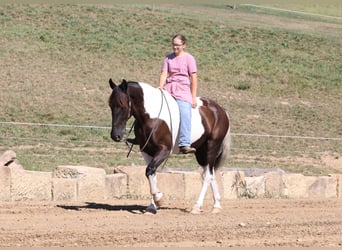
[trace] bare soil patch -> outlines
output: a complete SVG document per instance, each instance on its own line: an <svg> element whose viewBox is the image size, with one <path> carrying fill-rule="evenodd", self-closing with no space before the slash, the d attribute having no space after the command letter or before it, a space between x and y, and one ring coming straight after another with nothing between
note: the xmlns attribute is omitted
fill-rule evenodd
<svg viewBox="0 0 342 250"><path fill-rule="evenodd" d="M189 214L188 210L192 205L192 201L168 201L162 209L155 215L147 215L142 213L148 201L118 200L107 203L11 203L0 203L0 246L133 246L146 247L185 246L189 247L210 246L342 246L342 240L342 200L334 199L314 200L266 199L223 201L224 209L220 214L211 214L211 201L207 201L203 214L197 216Z"/></svg>

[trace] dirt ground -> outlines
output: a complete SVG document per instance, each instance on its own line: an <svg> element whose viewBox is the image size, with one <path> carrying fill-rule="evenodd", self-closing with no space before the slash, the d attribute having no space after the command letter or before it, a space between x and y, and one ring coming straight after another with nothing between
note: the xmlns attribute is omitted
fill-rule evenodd
<svg viewBox="0 0 342 250"><path fill-rule="evenodd" d="M342 246L342 200L336 199L312 200L278 199L242 199L240 200L227 200L223 202L224 210L219 214L211 214L211 201L207 201L202 215L191 215L188 211L192 205L192 201L167 201L162 209L155 215L142 214L148 201L119 200L103 203L14 203L0 203L0 247L9 246L116 246L161 247L235 246Z"/></svg>

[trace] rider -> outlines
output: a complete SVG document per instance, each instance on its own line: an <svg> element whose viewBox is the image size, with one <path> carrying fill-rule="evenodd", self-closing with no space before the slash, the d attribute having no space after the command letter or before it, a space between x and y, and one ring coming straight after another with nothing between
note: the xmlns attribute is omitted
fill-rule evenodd
<svg viewBox="0 0 342 250"><path fill-rule="evenodd" d="M172 44L173 52L165 57L162 66L159 83L159 88L168 91L176 100L179 107L180 115L179 148L181 153L185 154L197 152L195 148L191 147L191 124L192 108L197 108L197 101L196 97L197 93L197 67L195 58L189 53L184 51L186 44L186 37L180 34L176 34L172 39ZM138 144L136 138L132 139L127 139L127 141L134 144Z"/></svg>
<svg viewBox="0 0 342 250"><path fill-rule="evenodd" d="M168 91L176 100L179 107L180 115L180 122L179 143L178 145L181 153L187 154L196 152L195 148L191 147L191 124L192 108L197 108L197 102L196 98L197 92L197 68L195 58L189 53L184 51L186 44L186 37L180 34L176 34L172 39L172 44L173 52L165 57L162 66L159 83L159 88Z"/></svg>

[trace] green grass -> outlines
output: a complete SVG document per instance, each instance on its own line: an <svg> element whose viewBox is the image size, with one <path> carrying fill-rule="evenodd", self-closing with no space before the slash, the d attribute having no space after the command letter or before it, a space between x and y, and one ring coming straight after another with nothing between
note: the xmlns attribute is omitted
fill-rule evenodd
<svg viewBox="0 0 342 250"><path fill-rule="evenodd" d="M157 86L159 70L164 55L170 51L170 38L177 32L185 33L189 41L187 48L197 59L199 71L199 95L211 97L216 100L230 112L233 133L241 133L310 136L342 138L342 108L342 44L341 33L342 21L306 16L294 16L267 10L258 11L243 7L233 10L228 7L234 1L216 1L209 4L205 1L186 2L168 4L163 2L153 5L152 1L102 5L52 4L37 5L21 4L0 5L0 121L92 125L107 127L112 123L107 102L110 92L107 79L112 78L117 82L122 79L144 81ZM19 160L27 169L50 170L60 164L88 165L106 168L119 165L142 165L143 161L137 149L126 159L127 149L124 144L116 144L109 139L109 129L0 125L0 150L11 148L17 152ZM278 167L295 172L302 172L306 174L324 174L334 171L341 171L322 165L322 154L327 153L341 157L341 142L263 138L248 138L234 135L232 155L229 165L245 167ZM341 4L331 1L317 2L313 5L292 1L258 1L253 4L333 15L335 10L342 10ZM196 166L194 159L190 156L170 156L167 166ZM287 156L310 160L303 162L284 160Z"/></svg>

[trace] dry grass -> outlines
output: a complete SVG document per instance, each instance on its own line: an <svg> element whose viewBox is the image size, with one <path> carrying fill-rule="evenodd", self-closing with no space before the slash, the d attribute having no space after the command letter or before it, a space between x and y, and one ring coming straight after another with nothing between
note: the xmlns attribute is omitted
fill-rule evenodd
<svg viewBox="0 0 342 250"><path fill-rule="evenodd" d="M324 20L312 20L250 12L249 10L231 10L219 2L215 5L185 5L178 9L175 5L135 5L131 4L109 5L0 5L0 43L4 46L0 46L0 121L71 124L110 126L110 113L106 102L110 92L107 81L111 77L119 82L122 78L147 82L157 85L158 72L162 58L169 50L169 39L176 32L185 33L189 39L188 50L197 57L200 81L200 94L213 98L229 110L233 123L233 133L269 134L330 137L342 137L341 46L341 24ZM0 140L3 150L11 148L18 152L19 159L27 169L48 170L60 164L82 164L101 167L109 167L124 164L144 164L139 153L134 151L127 160L125 145L111 142L108 129L94 129L61 127L0 125ZM231 164L236 167L277 167L308 174L322 174L339 170L324 164L323 156L327 154L339 158L341 157L341 143L337 141L295 140L290 139L252 138L234 136ZM193 158L186 156L173 156L167 162L168 166L194 166ZM284 161L285 157L313 159L309 161Z"/></svg>

